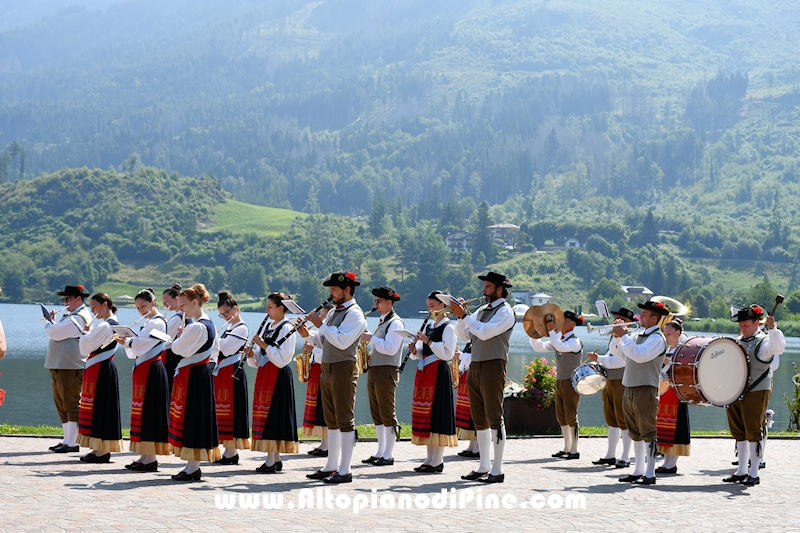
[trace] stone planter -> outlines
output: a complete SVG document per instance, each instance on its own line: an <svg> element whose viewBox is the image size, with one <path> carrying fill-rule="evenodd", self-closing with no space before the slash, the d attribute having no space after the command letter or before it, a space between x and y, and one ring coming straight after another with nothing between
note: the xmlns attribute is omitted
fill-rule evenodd
<svg viewBox="0 0 800 533"><path fill-rule="evenodd" d="M504 419L507 433L518 434L540 435L549 434L559 434L560 430L555 413L555 403L545 409L537 409L529 402L525 400L510 398L506 398L503 405L504 409Z"/></svg>

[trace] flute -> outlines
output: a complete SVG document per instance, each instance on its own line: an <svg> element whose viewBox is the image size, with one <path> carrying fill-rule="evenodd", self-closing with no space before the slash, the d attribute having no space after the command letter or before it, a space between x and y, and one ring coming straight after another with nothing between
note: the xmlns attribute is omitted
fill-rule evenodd
<svg viewBox="0 0 800 533"><path fill-rule="evenodd" d="M67 307L65 307L57 311L53 311L54 314L57 315L62 312L67 310ZM43 317L36 322L41 322L47 320L47 318Z"/></svg>
<svg viewBox="0 0 800 533"><path fill-rule="evenodd" d="M292 327L292 329L288 331L286 335L277 341L271 343L274 347L279 347L298 330L301 326L305 324L306 320L303 319ZM320 311L326 304L332 300L332 296L329 296L327 299L313 310L312 313L316 313Z"/></svg>
<svg viewBox="0 0 800 533"><path fill-rule="evenodd" d="M409 345L407 352L399 368L397 373L402 374L405 366L407 362L410 357L413 344L417 341L412 341ZM425 329L426 326L432 315L429 313L427 317L424 320L418 332L418 333L422 333Z"/></svg>

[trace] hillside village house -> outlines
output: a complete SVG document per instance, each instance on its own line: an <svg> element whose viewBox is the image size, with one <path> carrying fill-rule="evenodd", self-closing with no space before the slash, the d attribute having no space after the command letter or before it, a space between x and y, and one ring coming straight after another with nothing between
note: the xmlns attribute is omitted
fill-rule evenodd
<svg viewBox="0 0 800 533"><path fill-rule="evenodd" d="M621 288L626 295L627 301L644 301L648 300L652 297L654 293L646 287L642 286L621 286Z"/></svg>
<svg viewBox="0 0 800 533"><path fill-rule="evenodd" d="M505 247L513 247L516 242L517 235L519 231L520 227L513 224L503 222L503 223L488 226L492 238L501 241Z"/></svg>
<svg viewBox="0 0 800 533"><path fill-rule="evenodd" d="M473 248L475 238L472 234L462 231L451 233L445 237L447 248L453 253L463 251L471 252Z"/></svg>
<svg viewBox="0 0 800 533"><path fill-rule="evenodd" d="M515 303L521 303L530 306L546 304L552 302L552 297L544 293L534 293L533 291L517 290L512 292Z"/></svg>

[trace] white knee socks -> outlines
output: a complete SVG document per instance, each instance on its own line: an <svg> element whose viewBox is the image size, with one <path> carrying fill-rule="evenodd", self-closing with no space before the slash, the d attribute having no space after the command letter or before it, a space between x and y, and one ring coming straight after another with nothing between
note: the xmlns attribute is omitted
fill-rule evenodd
<svg viewBox="0 0 800 533"><path fill-rule="evenodd" d="M376 425L375 427L376 429L378 448L377 452L372 457L383 457L385 451L386 441L386 437L385 432L386 426L382 425Z"/></svg>
<svg viewBox="0 0 800 533"><path fill-rule="evenodd" d="M353 453L355 444L355 431L350 431L348 432L341 432L341 461L337 470L340 475L345 475L350 473L351 463Z"/></svg>
<svg viewBox="0 0 800 533"><path fill-rule="evenodd" d="M433 455L431 463L430 462L431 466L436 467L443 463L443 458L445 446L433 446Z"/></svg>
<svg viewBox="0 0 800 533"><path fill-rule="evenodd" d="M645 477L651 478L655 476L656 461L657 451L657 445L656 441L646 442L646 453L647 451L646 468ZM637 455L637 469L638 467L638 453Z"/></svg>
<svg viewBox="0 0 800 533"><path fill-rule="evenodd" d="M327 451L328 449L328 436L326 431L323 437L322 435L321 442L319 448L321 450Z"/></svg>
<svg viewBox="0 0 800 533"><path fill-rule="evenodd" d="M641 476L645 474L645 470L647 463L647 449L648 443L641 441L634 441L633 443L635 459L635 468L632 475Z"/></svg>
<svg viewBox="0 0 800 533"><path fill-rule="evenodd" d="M474 453L479 451L478 447L478 443L477 439L473 439L475 440L470 440L468 446L465 451L473 452Z"/></svg>
<svg viewBox="0 0 800 533"><path fill-rule="evenodd" d="M393 458L393 452L394 446L396 442L397 436L395 432L397 427L388 427L384 426L385 442L385 449L382 455L383 459L389 459Z"/></svg>
<svg viewBox="0 0 800 533"><path fill-rule="evenodd" d="M560 427L564 441L564 446L562 450L564 452L568 452L571 448L571 440L572 434L571 434L569 426L560 426Z"/></svg>
<svg viewBox="0 0 800 533"><path fill-rule="evenodd" d="M65 426L65 431L64 444L67 446L76 446L77 444L78 431L77 422L67 422Z"/></svg>
<svg viewBox="0 0 800 533"><path fill-rule="evenodd" d="M434 451L435 446L428 444L430 445L426 445L426 458L424 463L423 464L429 465L433 465L432 461L433 461L434 457L435 449Z"/></svg>
<svg viewBox="0 0 800 533"><path fill-rule="evenodd" d="M476 430L480 456L480 464L477 470L479 472L488 472L491 468L491 458L492 436L492 429Z"/></svg>
<svg viewBox="0 0 800 533"><path fill-rule="evenodd" d="M223 457L227 458L231 458L238 454L238 450L235 448L229 448L225 447L223 455Z"/></svg>
<svg viewBox="0 0 800 533"><path fill-rule="evenodd" d="M630 451L632 440L629 434L629 430L621 430L621 437L623 445L623 450L622 455L620 460L627 462L631 461L630 460Z"/></svg>
<svg viewBox="0 0 800 533"><path fill-rule="evenodd" d="M613 427L609 427L608 432L608 447L606 455L602 458L607 459L616 458L616 447L623 431L619 428Z"/></svg>
<svg viewBox="0 0 800 533"><path fill-rule="evenodd" d="M328 440L329 450L327 461L323 470L327 472L336 471L338 467L338 463L342 446L342 434L340 430L334 430L328 429Z"/></svg>
<svg viewBox="0 0 800 533"><path fill-rule="evenodd" d="M577 453L579 435L578 434L578 427L569 426L570 440L570 444L569 453L574 454L572 453Z"/></svg>
<svg viewBox="0 0 800 533"><path fill-rule="evenodd" d="M187 475L190 475L196 472L200 467L200 461L188 461L184 471Z"/></svg>
<svg viewBox="0 0 800 533"><path fill-rule="evenodd" d="M506 434L504 426L501 426L499 431L492 429L491 432L494 450L494 459L490 473L492 475L499 475L503 473L502 463L503 459L504 448L506 441ZM483 457L481 454L481 462L483 462Z"/></svg>
<svg viewBox="0 0 800 533"><path fill-rule="evenodd" d="M761 458L759 453L759 449L761 442L757 441L758 442L748 442L750 461L749 473L748 473L751 478L759 478L759 467ZM740 458L740 466L742 463L741 456Z"/></svg>
<svg viewBox="0 0 800 533"><path fill-rule="evenodd" d="M676 466L677 465L678 457L677 455L665 454L665 457L663 467L666 468L672 468Z"/></svg>
<svg viewBox="0 0 800 533"><path fill-rule="evenodd" d="M737 449L738 461L738 467L735 475L742 476L748 473L748 462L750 458L750 450L748 441L737 441L736 445Z"/></svg>

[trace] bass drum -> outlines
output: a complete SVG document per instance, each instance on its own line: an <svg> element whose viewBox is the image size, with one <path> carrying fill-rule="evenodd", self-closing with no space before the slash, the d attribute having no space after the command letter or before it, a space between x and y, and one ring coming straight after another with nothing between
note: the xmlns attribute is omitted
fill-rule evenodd
<svg viewBox="0 0 800 533"><path fill-rule="evenodd" d="M670 381L681 400L690 404L727 407L742 397L747 383L750 370L750 363L746 351L733 339L725 337L708 338L704 337L693 337L677 347L672 357L672 363L669 369Z"/></svg>
<svg viewBox="0 0 800 533"><path fill-rule="evenodd" d="M586 396L592 395L603 390L607 384L607 372L603 366L595 362L591 362L579 366L574 369L571 375L571 383L574 389L579 395Z"/></svg>

